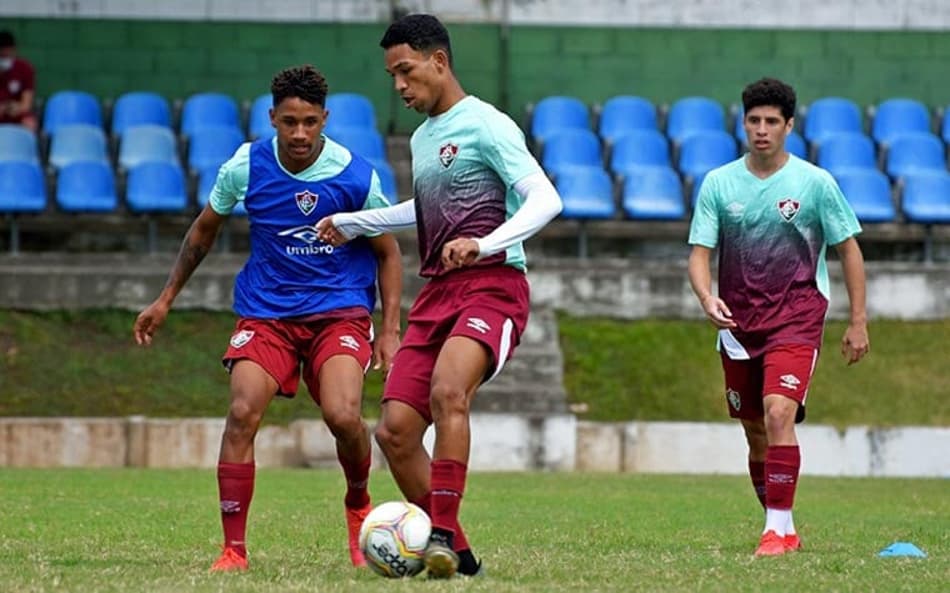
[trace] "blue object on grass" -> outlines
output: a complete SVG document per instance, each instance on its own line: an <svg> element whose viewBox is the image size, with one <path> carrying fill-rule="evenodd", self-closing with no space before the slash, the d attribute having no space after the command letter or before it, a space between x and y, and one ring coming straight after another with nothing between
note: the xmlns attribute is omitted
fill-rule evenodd
<svg viewBox="0 0 950 593"><path fill-rule="evenodd" d="M895 542L881 551L879 554L880 557L896 557L901 556L926 558L928 555L912 543L906 542Z"/></svg>

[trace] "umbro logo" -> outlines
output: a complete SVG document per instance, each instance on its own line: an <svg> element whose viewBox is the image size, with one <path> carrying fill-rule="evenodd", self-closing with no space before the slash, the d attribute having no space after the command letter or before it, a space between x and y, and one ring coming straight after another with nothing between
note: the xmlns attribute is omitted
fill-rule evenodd
<svg viewBox="0 0 950 593"><path fill-rule="evenodd" d="M355 351L360 351L360 345L358 341L353 337L349 335L340 336L340 346L342 347L351 349Z"/></svg>
<svg viewBox="0 0 950 593"><path fill-rule="evenodd" d="M476 330L482 334L486 334L492 328L485 321L480 318L470 317L467 321L466 325L470 328Z"/></svg>
<svg viewBox="0 0 950 593"><path fill-rule="evenodd" d="M255 332L250 330L242 330L232 335L230 342L231 346L238 349L242 347L248 343L254 336Z"/></svg>
<svg viewBox="0 0 950 593"><path fill-rule="evenodd" d="M787 389L794 390L798 389L801 382L795 375L791 374L787 374L780 377L780 385Z"/></svg>

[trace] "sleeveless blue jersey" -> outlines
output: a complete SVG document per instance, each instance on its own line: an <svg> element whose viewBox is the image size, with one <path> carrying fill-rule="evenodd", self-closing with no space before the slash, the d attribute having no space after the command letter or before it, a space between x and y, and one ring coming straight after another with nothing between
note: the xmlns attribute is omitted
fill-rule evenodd
<svg viewBox="0 0 950 593"><path fill-rule="evenodd" d="M350 162L338 175L316 181L306 181L290 176L278 163L270 139L254 142L250 147L250 165L247 190L244 200L250 227L250 257L235 280L234 309L239 316L262 319L293 318L360 306L371 312L375 305L376 258L367 238L362 237L336 248L319 240L313 227L324 216L363 209L369 191L373 169L367 161L354 153Z"/></svg>

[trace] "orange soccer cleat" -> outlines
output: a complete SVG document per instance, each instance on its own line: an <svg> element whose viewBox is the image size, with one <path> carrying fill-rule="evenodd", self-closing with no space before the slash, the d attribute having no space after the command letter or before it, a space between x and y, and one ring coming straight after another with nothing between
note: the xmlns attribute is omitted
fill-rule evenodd
<svg viewBox="0 0 950 593"><path fill-rule="evenodd" d="M359 544L359 536L362 524L371 510L371 506L368 502L365 506L358 508L345 507L350 556L352 565L356 567L362 567L366 566L366 561Z"/></svg>
<svg viewBox="0 0 950 593"><path fill-rule="evenodd" d="M230 572L234 571L239 572L248 570L248 562L246 558L242 556L232 547L224 547L222 554L214 563L208 572Z"/></svg>
<svg viewBox="0 0 950 593"><path fill-rule="evenodd" d="M802 545L800 537L796 534L786 534L784 537L784 545L787 551L797 551L801 549Z"/></svg>
<svg viewBox="0 0 950 593"><path fill-rule="evenodd" d="M777 556L786 553L786 548L784 536L779 536L774 530L770 530L762 534L759 545L755 552L754 556Z"/></svg>

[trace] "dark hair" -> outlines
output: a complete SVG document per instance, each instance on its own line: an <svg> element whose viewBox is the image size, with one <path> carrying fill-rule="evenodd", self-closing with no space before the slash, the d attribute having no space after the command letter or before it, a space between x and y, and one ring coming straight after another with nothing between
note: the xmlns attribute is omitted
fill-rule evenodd
<svg viewBox="0 0 950 593"><path fill-rule="evenodd" d="M437 49L443 49L446 53L451 67L452 63L452 55L450 39L448 32L444 26L436 17L426 14L413 14L402 17L391 23L380 42L380 46L385 49L402 44L407 44L414 50L429 53Z"/></svg>
<svg viewBox="0 0 950 593"><path fill-rule="evenodd" d="M328 93L328 86L324 76L310 64L302 66L287 68L277 73L272 80L271 89L273 104L274 108L287 98L296 97L310 103L325 107L326 98Z"/></svg>
<svg viewBox="0 0 950 593"><path fill-rule="evenodd" d="M780 80L773 78L763 78L746 86L742 93L742 100L745 113L756 107L763 106L771 106L778 107L785 119L789 120L794 116L796 107L796 95L794 89L789 85Z"/></svg>
<svg viewBox="0 0 950 593"><path fill-rule="evenodd" d="M10 31L4 30L0 32L0 48L10 48L16 46L15 37Z"/></svg>

